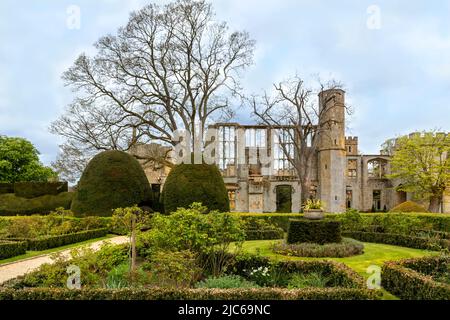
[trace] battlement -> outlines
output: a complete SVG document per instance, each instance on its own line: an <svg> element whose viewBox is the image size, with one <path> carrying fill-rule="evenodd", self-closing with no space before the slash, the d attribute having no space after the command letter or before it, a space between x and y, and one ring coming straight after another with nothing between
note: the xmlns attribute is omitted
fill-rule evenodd
<svg viewBox="0 0 450 320"><path fill-rule="evenodd" d="M350 137L346 137L346 144L358 144L358 137L356 136L352 137L354 136L348 136Z"/></svg>

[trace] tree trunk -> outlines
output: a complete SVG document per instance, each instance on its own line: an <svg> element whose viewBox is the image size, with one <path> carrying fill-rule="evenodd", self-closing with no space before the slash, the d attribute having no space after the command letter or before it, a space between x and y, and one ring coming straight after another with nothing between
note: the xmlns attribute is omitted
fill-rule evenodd
<svg viewBox="0 0 450 320"><path fill-rule="evenodd" d="M308 200L310 195L310 191L311 183L309 179L302 179L305 181L301 181L301 206Z"/></svg>
<svg viewBox="0 0 450 320"><path fill-rule="evenodd" d="M440 212L441 204L441 196L435 196L437 195L430 197L430 202L428 210L431 212L435 213L439 213Z"/></svg>
<svg viewBox="0 0 450 320"><path fill-rule="evenodd" d="M133 278L136 271L136 226L136 218L133 214L132 218L131 233L131 270L132 276Z"/></svg>

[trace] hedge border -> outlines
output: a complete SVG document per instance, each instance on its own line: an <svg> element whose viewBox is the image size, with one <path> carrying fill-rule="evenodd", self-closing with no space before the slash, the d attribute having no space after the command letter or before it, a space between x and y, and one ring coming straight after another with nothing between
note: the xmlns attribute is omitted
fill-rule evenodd
<svg viewBox="0 0 450 320"><path fill-rule="evenodd" d="M62 235L48 236L40 237L32 239L20 238L4 239L2 240L17 241L22 241L26 243L27 250L34 251L41 251L58 247L88 240L102 237L106 236L109 232L109 228L102 228L98 229L89 230L73 233Z"/></svg>
<svg viewBox="0 0 450 320"><path fill-rule="evenodd" d="M6 241L0 240L0 260L9 258L24 254L26 253L27 247L27 243L24 241Z"/></svg>
<svg viewBox="0 0 450 320"><path fill-rule="evenodd" d="M431 276L426 275L412 269L410 267L417 263L424 263L428 265L436 265L442 263L450 263L450 256L435 256L431 257L419 258L396 261L390 261L385 263L382 268L382 286L388 291L402 299L409 300L450 300L450 285L433 280Z"/></svg>
<svg viewBox="0 0 450 320"><path fill-rule="evenodd" d="M357 231L349 232L347 231L342 233L343 236L353 238L360 241L367 242L387 244L419 249L431 250L450 249L450 240L429 238L411 236L399 234L368 232Z"/></svg>
<svg viewBox="0 0 450 320"><path fill-rule="evenodd" d="M316 243L320 244L331 243L338 243L342 241L341 232L341 222L330 220L319 220L297 219L290 219L286 242L289 244L308 242L306 243Z"/></svg>
<svg viewBox="0 0 450 320"><path fill-rule="evenodd" d="M349 257L364 254L364 245L360 242L353 239L343 238L341 243L329 243L322 245L311 243L288 244L284 242L282 243L277 243L272 246L272 250L274 253L286 256L302 257L325 258L338 258Z"/></svg>

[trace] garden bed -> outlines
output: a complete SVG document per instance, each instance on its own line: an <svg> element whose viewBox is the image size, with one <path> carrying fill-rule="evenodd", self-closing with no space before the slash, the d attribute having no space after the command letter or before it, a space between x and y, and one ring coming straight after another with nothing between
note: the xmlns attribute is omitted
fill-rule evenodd
<svg viewBox="0 0 450 320"><path fill-rule="evenodd" d="M450 256L439 256L437 257L428 257L390 262L384 264L382 270L382 285L385 289L394 294L402 299L413 300L450 300L450 285L449 281L450 267Z"/></svg>
<svg viewBox="0 0 450 320"><path fill-rule="evenodd" d="M335 257L333 258L348 257L358 255L364 253L364 246L362 243L352 239L343 238L341 243L328 243L323 245L312 243L286 244L288 243L274 243L272 249L274 253L287 256L306 257L314 257L318 258L325 257Z"/></svg>

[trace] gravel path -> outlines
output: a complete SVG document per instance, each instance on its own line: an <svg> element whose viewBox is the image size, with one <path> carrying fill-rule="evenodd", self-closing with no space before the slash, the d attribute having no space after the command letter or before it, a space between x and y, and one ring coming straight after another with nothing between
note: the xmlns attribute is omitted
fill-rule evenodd
<svg viewBox="0 0 450 320"><path fill-rule="evenodd" d="M35 270L43 264L48 263L52 263L50 256L52 254L48 254L40 256L34 257L27 259L21 260L4 265L0 265L0 283L2 283L9 280L25 274ZM100 248L103 243L108 242L115 244L120 244L128 242L130 238L123 236L119 236L117 237L111 238L85 245L97 250ZM68 257L70 252L74 248L71 248L60 252L64 255Z"/></svg>

